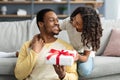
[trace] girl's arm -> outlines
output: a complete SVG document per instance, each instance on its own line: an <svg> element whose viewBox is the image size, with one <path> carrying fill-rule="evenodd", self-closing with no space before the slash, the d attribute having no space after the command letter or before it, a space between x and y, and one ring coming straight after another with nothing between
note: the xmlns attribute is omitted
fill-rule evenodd
<svg viewBox="0 0 120 80"><path fill-rule="evenodd" d="M61 31L62 30L66 30L67 25L68 27L68 22L70 21L70 17L67 18L63 19L60 19L59 22Z"/></svg>
<svg viewBox="0 0 120 80"><path fill-rule="evenodd" d="M79 61L82 62L86 62L87 61L90 54L90 51L86 50L85 49L84 53L80 54L80 53L77 54L78 58Z"/></svg>

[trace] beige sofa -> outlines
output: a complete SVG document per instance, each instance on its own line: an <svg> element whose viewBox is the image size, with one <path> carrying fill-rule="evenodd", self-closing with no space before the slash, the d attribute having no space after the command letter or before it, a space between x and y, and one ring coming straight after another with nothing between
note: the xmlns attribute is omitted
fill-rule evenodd
<svg viewBox="0 0 120 80"><path fill-rule="evenodd" d="M120 57L111 57L101 56L109 40L110 34L111 34L111 30L113 27L118 28L120 28L120 20L102 20L102 26L104 30L103 32L103 36L101 40L101 47L97 53L94 61L94 68L92 73L86 77L89 80L120 80L120 68L119 70L120 64ZM6 22L0 22L0 51L9 52L11 52L19 50L22 44L27 40L31 39L34 34L38 33L38 30L35 23L30 20L26 20L24 21ZM11 57L9 58L0 58L0 80L16 80L14 76L14 69L16 62L17 58L15 57ZM69 37L68 39L67 32L65 31L63 31L57 36L69 42ZM82 79L81 75L80 78Z"/></svg>

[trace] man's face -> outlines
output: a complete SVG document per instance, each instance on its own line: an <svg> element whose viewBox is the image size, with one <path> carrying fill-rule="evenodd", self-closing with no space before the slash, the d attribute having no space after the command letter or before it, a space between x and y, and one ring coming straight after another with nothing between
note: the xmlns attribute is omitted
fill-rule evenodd
<svg viewBox="0 0 120 80"><path fill-rule="evenodd" d="M82 15L78 14L76 16L72 18L71 24L75 27L78 32L82 32L83 25L83 21L81 16Z"/></svg>
<svg viewBox="0 0 120 80"><path fill-rule="evenodd" d="M46 13L44 17L44 23L43 21L45 29L48 34L56 35L59 34L60 31L58 22L58 18L56 14L52 11L50 11Z"/></svg>

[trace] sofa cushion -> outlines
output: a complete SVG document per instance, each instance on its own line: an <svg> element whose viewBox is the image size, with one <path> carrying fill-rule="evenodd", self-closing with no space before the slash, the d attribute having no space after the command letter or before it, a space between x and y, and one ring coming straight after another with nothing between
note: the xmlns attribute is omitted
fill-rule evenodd
<svg viewBox="0 0 120 80"><path fill-rule="evenodd" d="M37 26L36 22L36 18L35 16L32 20L30 25L28 29L29 33L28 32L29 36L29 40L33 38L34 35L40 33L40 32Z"/></svg>
<svg viewBox="0 0 120 80"><path fill-rule="evenodd" d="M100 22L102 22L103 34L102 38L101 36L101 42L100 40L101 44L100 42L100 47L96 54L97 55L102 55L107 45L110 38L110 35L113 28L120 28L120 20L104 20L104 19Z"/></svg>
<svg viewBox="0 0 120 80"><path fill-rule="evenodd" d="M7 58L16 57L16 52L0 52L0 58Z"/></svg>
<svg viewBox="0 0 120 80"><path fill-rule="evenodd" d="M14 75L0 75L0 80L17 80Z"/></svg>
<svg viewBox="0 0 120 80"><path fill-rule="evenodd" d="M0 58L0 75L13 75L14 74L14 70L17 58Z"/></svg>
<svg viewBox="0 0 120 80"><path fill-rule="evenodd" d="M4 22L0 22L0 51L5 52L12 52L18 50L19 50L19 49L23 43L24 41L28 40L28 28L30 24L31 21L30 20L26 20L24 21L18 21Z"/></svg>
<svg viewBox="0 0 120 80"><path fill-rule="evenodd" d="M101 77L104 76L111 75L120 73L120 68L119 70L120 66L120 58L118 57L110 57L100 56L96 56L94 60L94 62L95 60L94 65L95 63L93 71L89 76L86 77L91 78Z"/></svg>
<svg viewBox="0 0 120 80"><path fill-rule="evenodd" d="M119 44L120 38L120 29L116 29L118 28L114 29L113 28L112 32L109 42L103 54L105 56L120 56L120 42Z"/></svg>

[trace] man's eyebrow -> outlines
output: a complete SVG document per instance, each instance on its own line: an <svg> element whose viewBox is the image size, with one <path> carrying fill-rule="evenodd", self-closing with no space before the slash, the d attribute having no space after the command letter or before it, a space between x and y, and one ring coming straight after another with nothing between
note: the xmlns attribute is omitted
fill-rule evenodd
<svg viewBox="0 0 120 80"><path fill-rule="evenodd" d="M53 19L59 19L56 17L57 18L53 17L48 17L48 19L52 18Z"/></svg>
<svg viewBox="0 0 120 80"><path fill-rule="evenodd" d="M48 19L51 18L55 18L53 17L48 17Z"/></svg>

